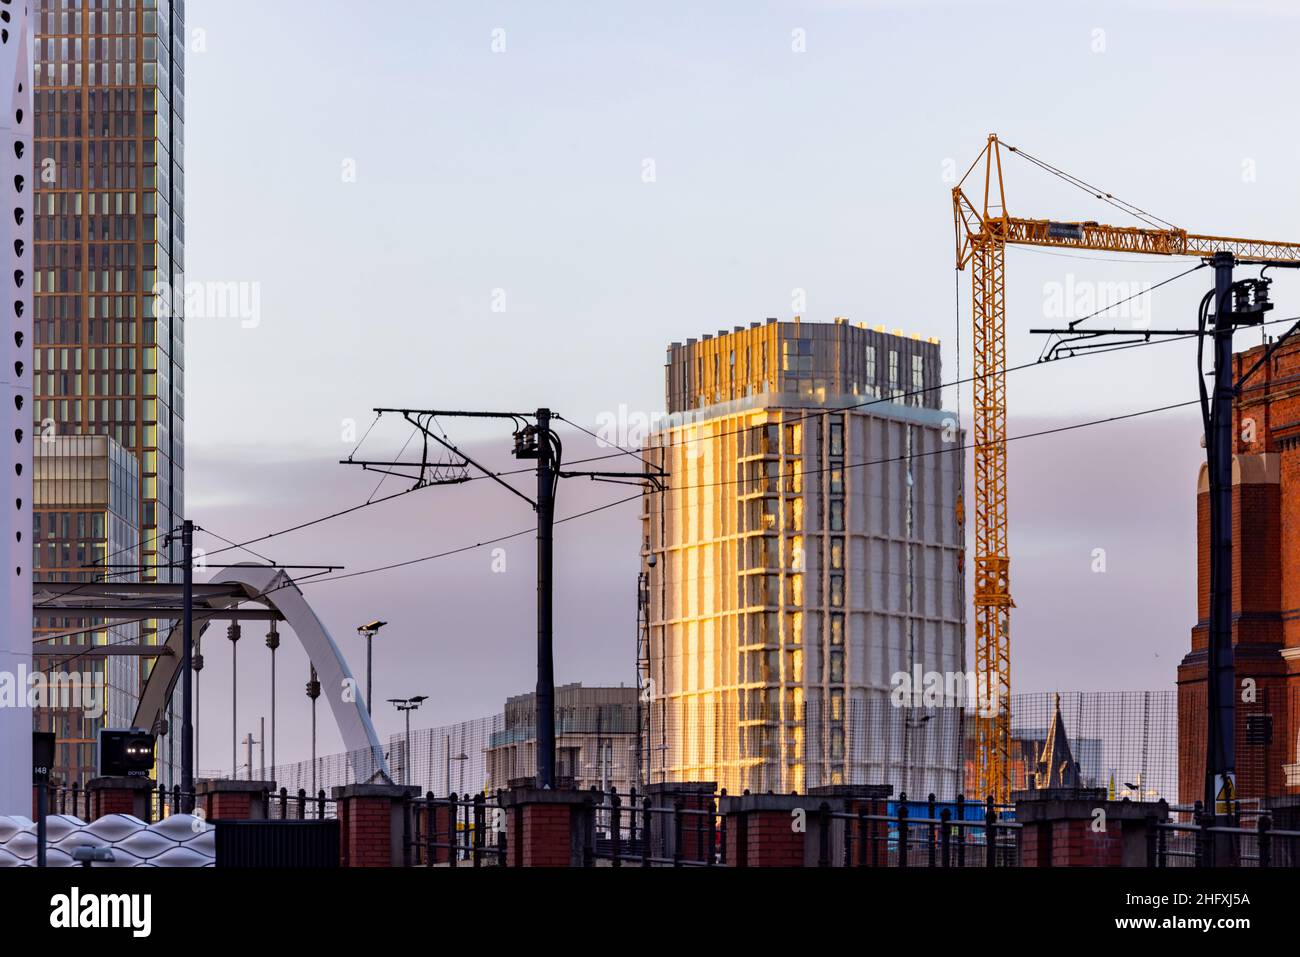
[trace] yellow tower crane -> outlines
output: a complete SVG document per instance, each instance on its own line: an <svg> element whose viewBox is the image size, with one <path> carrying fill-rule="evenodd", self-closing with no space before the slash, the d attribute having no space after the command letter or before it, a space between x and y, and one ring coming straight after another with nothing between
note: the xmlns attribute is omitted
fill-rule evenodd
<svg viewBox="0 0 1300 957"><path fill-rule="evenodd" d="M990 135L985 147L952 191L958 271L971 264L973 327L973 415L975 552L974 584L976 677L998 707L976 711L976 772L979 797L992 796L999 805L1009 799L1011 786L1010 649L1010 612L1013 607L1009 573L1006 439L1005 246L1011 244L1168 256L1211 257L1223 251L1253 262L1300 263L1300 243L1276 242L1193 234L1166 222ZM1003 148L1148 224L1142 227L1120 227L1091 222L1067 222L1011 216L1006 207L1002 163ZM965 190L974 173L975 202ZM982 196L978 190L982 165Z"/></svg>

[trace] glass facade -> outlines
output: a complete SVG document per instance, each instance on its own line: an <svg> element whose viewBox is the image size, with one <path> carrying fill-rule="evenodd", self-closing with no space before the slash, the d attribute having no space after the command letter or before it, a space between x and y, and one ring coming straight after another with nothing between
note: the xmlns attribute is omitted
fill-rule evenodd
<svg viewBox="0 0 1300 957"><path fill-rule="evenodd" d="M668 351L666 369L668 412L675 413L703 409L762 395L777 393L805 400L824 401L830 395L888 399L919 407L938 409L941 403L937 341L871 327L838 319L832 323L780 322L773 320L673 344Z"/></svg>
<svg viewBox="0 0 1300 957"><path fill-rule="evenodd" d="M165 544L168 531L179 524L184 513L184 51L185 33L183 0L36 0L34 16L34 264L33 302L35 399L32 412L38 436L106 435L134 455L139 467L134 509L143 580L171 580L180 542ZM157 644L157 621L143 622L143 642Z"/></svg>
<svg viewBox="0 0 1300 957"><path fill-rule="evenodd" d="M91 582L100 580L104 564L133 564L139 560L138 471L135 457L108 436L83 435L36 439L33 462L33 532L34 579L44 582ZM102 619L43 614L34 616L33 667L51 679L75 680L77 687L92 689L92 695L79 702L64 697L47 699L34 715L37 729L56 731L57 745L54 775L65 783L83 786L95 772L96 733L102 728L128 726L134 714L140 679L140 659L126 656L42 655L42 648L139 643L140 623L131 622L107 623ZM138 581L138 577L128 569L115 581Z"/></svg>

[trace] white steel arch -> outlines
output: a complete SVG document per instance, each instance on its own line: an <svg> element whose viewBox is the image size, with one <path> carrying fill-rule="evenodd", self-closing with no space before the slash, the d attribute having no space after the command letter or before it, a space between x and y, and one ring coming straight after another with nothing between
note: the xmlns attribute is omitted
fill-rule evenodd
<svg viewBox="0 0 1300 957"><path fill-rule="evenodd" d="M362 783L376 776L388 779L389 773L383 748L373 726L359 685L330 633L306 601L302 593L283 569L259 565L237 565L222 570L210 580L210 584L238 585L245 591L245 596L220 600L228 607L247 601L256 601L281 613L316 669L321 685L321 695L328 703L349 755L370 754L370 763L353 769ZM173 653L158 657L143 692L136 714L135 725L141 728L157 728L179 676L183 649L183 630L179 621L174 621L166 645ZM218 600L214 600L207 607L196 606L196 642L211 620L221 618L219 609L213 610Z"/></svg>

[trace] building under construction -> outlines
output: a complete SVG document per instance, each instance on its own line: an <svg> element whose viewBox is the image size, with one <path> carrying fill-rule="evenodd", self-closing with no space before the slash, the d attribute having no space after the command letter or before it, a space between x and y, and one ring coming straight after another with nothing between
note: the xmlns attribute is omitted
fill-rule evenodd
<svg viewBox="0 0 1300 957"><path fill-rule="evenodd" d="M900 782L917 792L953 793L961 788L962 709L951 684L939 699L894 694L899 677L965 674L960 505L964 442L955 415L941 411L939 343L850 322L810 323L798 321L756 324L670 346L665 373L669 420L649 436L645 458L671 474L663 491L646 491L643 510L640 667L644 742L642 760L646 781L713 781L730 789L798 791L821 785Z"/></svg>

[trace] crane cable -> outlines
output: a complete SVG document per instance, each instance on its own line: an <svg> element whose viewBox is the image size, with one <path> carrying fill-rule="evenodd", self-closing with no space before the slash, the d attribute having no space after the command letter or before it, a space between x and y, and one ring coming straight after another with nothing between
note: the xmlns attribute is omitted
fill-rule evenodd
<svg viewBox="0 0 1300 957"><path fill-rule="evenodd" d="M1140 220L1153 228L1161 230L1168 229L1181 231L1179 227L1120 198L1008 143L1004 143L1010 152L1022 156L1028 161L1079 189Z"/></svg>

